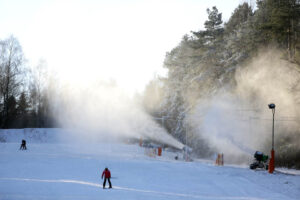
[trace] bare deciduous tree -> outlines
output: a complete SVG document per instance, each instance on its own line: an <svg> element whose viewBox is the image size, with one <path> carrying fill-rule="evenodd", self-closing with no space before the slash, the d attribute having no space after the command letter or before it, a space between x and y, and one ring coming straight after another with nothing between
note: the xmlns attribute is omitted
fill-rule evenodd
<svg viewBox="0 0 300 200"><path fill-rule="evenodd" d="M11 36L9 38L0 41L0 104L2 105L0 108L2 120L1 127L5 127L7 123L8 111L8 106L9 98L13 96L14 97L18 96L20 92L20 88L22 83L22 75L24 71L23 68L24 61L25 61L22 49L18 41L15 37Z"/></svg>
<svg viewBox="0 0 300 200"><path fill-rule="evenodd" d="M47 98L46 93L46 85L48 81L47 78L47 65L46 61L41 59L36 67L31 71L30 92L30 100L32 108L33 113L35 113L36 117L35 121L36 125L36 126L41 127L42 115L44 107L43 102L44 104L44 99Z"/></svg>

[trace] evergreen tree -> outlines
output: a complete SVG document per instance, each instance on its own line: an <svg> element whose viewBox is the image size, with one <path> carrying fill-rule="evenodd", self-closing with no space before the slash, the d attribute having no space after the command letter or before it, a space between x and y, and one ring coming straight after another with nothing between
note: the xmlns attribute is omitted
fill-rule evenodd
<svg viewBox="0 0 300 200"><path fill-rule="evenodd" d="M225 32L229 33L229 34L234 32L241 28L242 25L248 21L250 17L252 17L254 13L253 12L251 6L250 7L248 3L242 3L244 4L240 5L235 9L228 22L225 23Z"/></svg>
<svg viewBox="0 0 300 200"><path fill-rule="evenodd" d="M222 26L223 21L222 20L222 13L219 13L218 9L214 6L211 11L209 8L207 9L208 19L204 24L206 29L205 31L192 32L194 36L196 36L197 43L200 43L199 47L203 49L205 53L202 56L202 62L204 61L207 63L215 65L220 65L219 60L215 58L222 55L222 51L223 35L224 29Z"/></svg>
<svg viewBox="0 0 300 200"><path fill-rule="evenodd" d="M287 56L290 61L295 61L296 47L298 42L297 36L297 32L299 32L300 12L300 2L297 0L258 0L257 3L258 9L256 13L256 23L257 27L262 33L261 37L263 37L266 44L272 42L278 44L279 47L287 49Z"/></svg>
<svg viewBox="0 0 300 200"><path fill-rule="evenodd" d="M12 128L16 125L17 113L17 104L16 100L14 96L10 96L8 99L7 104L7 112L8 114L5 122L4 123L4 128Z"/></svg>
<svg viewBox="0 0 300 200"><path fill-rule="evenodd" d="M234 11L228 22L225 25L224 48L225 59L224 66L229 67L237 66L239 64L243 62L254 54L256 53L259 44L261 44L261 41L259 33L254 27L254 14L251 7L246 3L238 6Z"/></svg>
<svg viewBox="0 0 300 200"><path fill-rule="evenodd" d="M28 111L29 106L28 104L26 95L24 91L23 91L20 96L18 103L18 115L26 115Z"/></svg>
<svg viewBox="0 0 300 200"><path fill-rule="evenodd" d="M213 9L211 11L208 7L207 9L208 19L209 20L205 21L204 25L206 29L206 31L205 35L211 37L209 38L215 39L217 35L219 35L223 30L222 26L220 25L223 23L222 18L222 13L219 13L217 8L215 6L211 8Z"/></svg>
<svg viewBox="0 0 300 200"><path fill-rule="evenodd" d="M27 98L25 93L24 90L21 94L17 103L17 112L19 124L17 125L21 128L27 127L28 125L29 116L28 113L29 106Z"/></svg>

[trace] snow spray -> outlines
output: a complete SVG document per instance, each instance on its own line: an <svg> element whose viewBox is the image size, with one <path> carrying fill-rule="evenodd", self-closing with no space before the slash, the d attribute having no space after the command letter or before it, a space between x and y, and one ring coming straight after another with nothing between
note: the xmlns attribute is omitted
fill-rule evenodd
<svg viewBox="0 0 300 200"><path fill-rule="evenodd" d="M299 149L299 134L296 134L300 127L298 121L300 114L299 106L295 106L300 102L300 74L298 68L294 65L280 58L280 54L275 51L267 51L259 57L255 59L246 66L237 67L235 74L236 85L230 88L230 91L224 87L218 92L213 97L201 100L190 114L190 118L197 126L198 133L208 142L210 147L214 149L218 152L224 153L227 161L238 162L244 162L253 157L254 151L259 150L269 153L271 148L272 114L268 107L269 103L273 102L276 104L275 129L275 146L283 145L282 141L287 140L289 141L286 145L292 146Z"/></svg>
<svg viewBox="0 0 300 200"><path fill-rule="evenodd" d="M138 139L142 137L152 139L171 146L181 149L183 145L169 134L149 117L134 100L127 95L114 83L100 82L99 83L91 84L87 87L70 88L66 88L64 92L63 99L62 111L59 116L59 120L62 126L69 129L72 129L69 139L71 140L84 141L107 141L126 140L130 138Z"/></svg>

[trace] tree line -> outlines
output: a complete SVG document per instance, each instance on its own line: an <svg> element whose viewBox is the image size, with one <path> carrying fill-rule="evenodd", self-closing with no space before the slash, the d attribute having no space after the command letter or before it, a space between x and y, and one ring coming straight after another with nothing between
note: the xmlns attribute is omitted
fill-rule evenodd
<svg viewBox="0 0 300 200"><path fill-rule="evenodd" d="M0 128L15 128L38 127L51 127L55 126L55 121L52 114L49 101L50 97L48 91L50 85L47 85L47 70L45 61L41 60L37 66L33 68L28 66L21 46L18 40L13 35L0 41Z"/></svg>
<svg viewBox="0 0 300 200"><path fill-rule="evenodd" d="M147 112L156 117L161 117L171 120L166 120L163 124L168 132L185 144L187 131L191 138L189 145L195 149L202 156L209 156L212 152L206 143L204 139L194 133L193 128L187 121L188 114L196 105L199 100L212 97L221 89L230 91L236 84L234 76L237 69L259 54L261 48L275 48L280 50L281 58L300 67L300 0L257 0L255 10L247 3L240 4L234 11L227 22L223 24L222 15L216 6L207 9L207 13L208 17L204 24L205 30L193 31L189 34L184 35L179 45L166 54L164 62L164 66L168 71L167 77L158 77L152 80L146 88L144 96L144 107ZM298 164L300 168L300 160L298 159ZM300 155L300 151L297 149L298 155Z"/></svg>

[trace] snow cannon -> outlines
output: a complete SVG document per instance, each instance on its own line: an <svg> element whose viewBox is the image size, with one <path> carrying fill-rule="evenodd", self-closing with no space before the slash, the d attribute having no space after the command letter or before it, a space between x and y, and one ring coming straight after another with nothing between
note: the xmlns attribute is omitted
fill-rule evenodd
<svg viewBox="0 0 300 200"><path fill-rule="evenodd" d="M250 165L250 169L254 169L253 170L257 168L260 168L268 170L268 160L269 158L267 154L266 156L263 152L257 151L256 151L254 155L254 159L255 159Z"/></svg>

